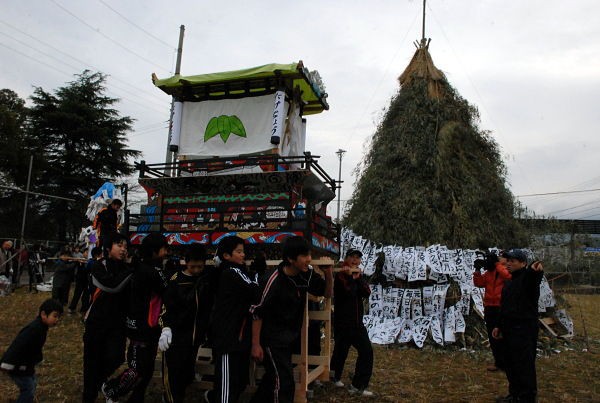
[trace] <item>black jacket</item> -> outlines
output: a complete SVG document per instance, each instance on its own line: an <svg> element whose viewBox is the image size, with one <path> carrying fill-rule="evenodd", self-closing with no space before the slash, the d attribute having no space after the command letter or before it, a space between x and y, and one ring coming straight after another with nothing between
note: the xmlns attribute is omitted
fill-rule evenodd
<svg viewBox="0 0 600 403"><path fill-rule="evenodd" d="M143 261L136 265L131 282L131 292L130 299L126 321L127 325L127 334L130 339L138 341L157 343L161 330L158 324L158 318L161 312L162 298L164 291L167 286L167 280L161 266L161 262Z"/></svg>
<svg viewBox="0 0 600 403"><path fill-rule="evenodd" d="M251 313L257 318L262 319L261 342L262 346L281 348L289 348L299 335L302 325L305 303L306 292L316 296L323 296L325 291L325 280L312 270L290 277L283 272L283 262L261 285L262 291L259 303L251 307Z"/></svg>
<svg viewBox="0 0 600 403"><path fill-rule="evenodd" d="M259 287L256 274L252 275L248 272L246 267L228 262L224 262L221 266L215 303L211 320L211 339L213 349L221 353L226 353L237 351L249 350L251 345L251 328L252 318L249 312L251 305L257 302Z"/></svg>
<svg viewBox="0 0 600 403"><path fill-rule="evenodd" d="M512 272L511 280L506 280L502 291L501 308L501 323L507 323L511 321L528 320L537 320L538 316L538 302L540 294L539 288L543 275L543 271L535 271L528 267Z"/></svg>
<svg viewBox="0 0 600 403"><path fill-rule="evenodd" d="M188 345L199 346L206 341L209 320L214 301L217 269L208 265L199 276L195 277L187 275L182 271L176 272L171 278L163 295L163 311L160 318L161 327L168 327L172 330L172 345Z"/></svg>
<svg viewBox="0 0 600 403"><path fill-rule="evenodd" d="M0 362L0 368L4 369L12 374L17 375L29 376L35 373L35 365L42 361L43 358L42 349L46 340L48 330L48 326L43 323L40 317L37 318L21 330L4 354Z"/></svg>
<svg viewBox="0 0 600 403"><path fill-rule="evenodd" d="M106 236L117 232L118 219L118 215L116 210L114 210L109 204L109 206L101 210L98 214L96 225L97 229L99 228L99 235Z"/></svg>
<svg viewBox="0 0 600 403"><path fill-rule="evenodd" d="M127 313L130 293L130 281L133 274L133 269L125 262L108 259L105 259L94 262L91 270L92 280L92 284L96 288L92 296L92 302L85 320L86 328L121 329L125 330L125 318Z"/></svg>
<svg viewBox="0 0 600 403"><path fill-rule="evenodd" d="M362 275L356 280L350 275L339 272L335 275L334 284L334 325L335 329L348 328L358 328L363 326L363 321L364 310L363 299L368 298L371 293L369 286Z"/></svg>
<svg viewBox="0 0 600 403"><path fill-rule="evenodd" d="M69 285L73 280L77 263L70 261L65 261L60 259L56 261L54 266L53 285L59 287Z"/></svg>

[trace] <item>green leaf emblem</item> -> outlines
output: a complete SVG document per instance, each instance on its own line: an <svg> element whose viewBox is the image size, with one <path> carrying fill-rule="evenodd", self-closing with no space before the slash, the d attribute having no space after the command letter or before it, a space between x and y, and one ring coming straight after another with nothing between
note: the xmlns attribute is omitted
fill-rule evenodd
<svg viewBox="0 0 600 403"><path fill-rule="evenodd" d="M211 118L206 127L204 135L204 141L206 142L219 134L224 143L226 143L232 133L240 137L247 137L245 128L240 119L234 115L230 116L224 115Z"/></svg>

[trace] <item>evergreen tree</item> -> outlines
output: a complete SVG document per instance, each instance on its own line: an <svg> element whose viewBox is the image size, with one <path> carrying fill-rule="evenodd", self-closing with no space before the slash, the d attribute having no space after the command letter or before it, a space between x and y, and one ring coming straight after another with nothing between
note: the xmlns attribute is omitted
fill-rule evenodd
<svg viewBox="0 0 600 403"><path fill-rule="evenodd" d="M392 99L390 105L373 138L370 149L364 160L344 224L363 236L376 242L406 246L425 245L440 243L452 248L465 247L511 246L525 241L524 233L515 218L517 208L514 199L505 182L506 172L498 145L488 132L480 129L478 111L459 95L449 83L443 73L434 66L427 46L421 45L400 79L401 89Z"/></svg>
<svg viewBox="0 0 600 403"><path fill-rule="evenodd" d="M0 236L18 238L24 199L24 194L7 188L21 188L25 187L31 150L31 143L28 138L26 129L27 109L24 101L13 90L3 88L0 92L0 184L7 187L0 189Z"/></svg>
<svg viewBox="0 0 600 403"><path fill-rule="evenodd" d="M89 198L103 182L121 177L132 173L134 169L129 160L140 155L139 151L127 148L126 135L130 131L133 120L129 117L122 116L113 107L119 100L104 95L106 76L101 73L92 73L86 70L73 81L51 94L37 86L31 99L33 104L30 110L30 129L45 157L41 174L37 179L37 188L45 193L77 199L75 203L52 199L44 200L41 212L48 223L56 228L58 239L65 240L68 234L72 235L78 233L81 226L86 224L84 214Z"/></svg>

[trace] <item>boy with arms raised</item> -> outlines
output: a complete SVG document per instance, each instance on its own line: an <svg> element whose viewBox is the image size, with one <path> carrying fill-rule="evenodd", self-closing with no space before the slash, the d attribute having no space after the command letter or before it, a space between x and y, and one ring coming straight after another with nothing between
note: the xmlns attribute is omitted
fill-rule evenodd
<svg viewBox="0 0 600 403"><path fill-rule="evenodd" d="M220 273L211 325L211 338L213 346L213 357L215 364L216 383L213 392L208 394L209 401L220 403L236 403L248 382L252 321L249 311L251 305L256 302L258 291L257 274L251 276L245 264L244 239L236 236L229 236L222 239L218 245L217 256L221 262L219 268Z"/></svg>
<svg viewBox="0 0 600 403"><path fill-rule="evenodd" d="M199 244L193 244L188 247L185 257L186 265L183 271L176 272L169 281L163 297L163 311L160 318L162 330L159 340L158 348L163 354L163 369L164 401L171 403L183 402L186 388L194 379L198 349L205 341L208 328L208 324L214 300L216 270L212 267L205 267L206 253L204 247Z"/></svg>
<svg viewBox="0 0 600 403"><path fill-rule="evenodd" d="M310 245L303 237L295 236L285 240L282 247L283 261L267 279L258 304L250 307L254 317L252 333L252 356L255 360L264 362L266 372L252 401L256 403L273 402L293 402L295 387L291 359L293 342L299 335L302 326L306 294L309 293L316 296L331 297L333 292L333 279L331 267L324 268L325 280L316 274L310 266L311 258Z"/></svg>
<svg viewBox="0 0 600 403"><path fill-rule="evenodd" d="M47 333L49 328L54 326L58 323L60 316L63 312L63 307L61 303L53 299L48 299L40 305L38 316L35 320L22 329L9 347L0 361L0 369L7 372L19 389L20 394L17 400L18 403L28 403L34 401L35 392L37 384L37 379L35 375L35 365L42 361L43 357L42 350L46 340Z"/></svg>

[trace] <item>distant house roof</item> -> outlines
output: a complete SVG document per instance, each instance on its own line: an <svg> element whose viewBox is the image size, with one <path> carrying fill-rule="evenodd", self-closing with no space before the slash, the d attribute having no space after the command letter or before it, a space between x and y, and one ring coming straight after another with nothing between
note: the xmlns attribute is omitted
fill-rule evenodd
<svg viewBox="0 0 600 403"><path fill-rule="evenodd" d="M303 115L315 114L330 109L326 100L327 96L317 72L310 72L301 61L297 63L285 64L270 64L239 70L190 76L175 75L164 79L159 79L154 74L152 78L154 85L166 93L182 101L194 102L208 100L239 98L262 95L275 92L282 87L291 92L298 88L304 105Z"/></svg>

